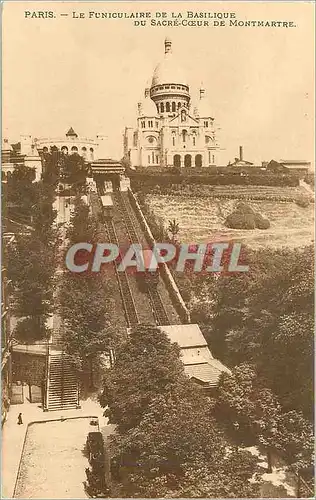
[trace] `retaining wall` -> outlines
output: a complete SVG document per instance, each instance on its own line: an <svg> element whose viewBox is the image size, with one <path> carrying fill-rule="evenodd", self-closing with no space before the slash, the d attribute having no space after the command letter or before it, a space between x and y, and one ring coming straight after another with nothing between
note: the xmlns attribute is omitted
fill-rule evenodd
<svg viewBox="0 0 316 500"><path fill-rule="evenodd" d="M161 276L166 286L171 299L174 306L181 320L185 325L191 322L190 318L190 314L188 309L183 299L171 273L166 263L162 263L159 268ZM153 236L149 226L143 214L140 206L134 194L131 190L128 190L128 193L131 204L134 209L141 226L144 232L149 243L154 245L156 242Z"/></svg>

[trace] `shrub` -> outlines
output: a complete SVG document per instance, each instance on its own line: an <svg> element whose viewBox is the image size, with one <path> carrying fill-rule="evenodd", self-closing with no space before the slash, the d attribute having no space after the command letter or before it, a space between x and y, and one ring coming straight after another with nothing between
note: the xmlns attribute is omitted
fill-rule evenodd
<svg viewBox="0 0 316 500"><path fill-rule="evenodd" d="M255 229L256 225L255 224L255 218L254 214L243 214L238 212L234 212L228 216L225 222L225 225L230 228L237 229Z"/></svg>
<svg viewBox="0 0 316 500"><path fill-rule="evenodd" d="M255 212L251 206L244 202L240 202L236 204L235 210L243 214L255 214Z"/></svg>
<svg viewBox="0 0 316 500"><path fill-rule="evenodd" d="M306 196L302 196L296 199L296 203L299 207L306 208L309 206L310 202L309 198Z"/></svg>
<svg viewBox="0 0 316 500"><path fill-rule="evenodd" d="M270 221L262 216L261 214L257 212L255 215L255 222L256 228L263 230L270 228Z"/></svg>
<svg viewBox="0 0 316 500"><path fill-rule="evenodd" d="M38 317L26 317L22 319L18 322L14 331L14 336L19 342L27 344L32 344L33 342L43 340L47 338L48 334L45 324L41 317L37 316Z"/></svg>
<svg viewBox="0 0 316 500"><path fill-rule="evenodd" d="M226 217L225 225L230 228L237 229L246 229L248 230L257 228L260 229L267 229L271 226L269 220L264 218L260 213L254 211L254 209L244 202L239 202L236 206L234 211Z"/></svg>

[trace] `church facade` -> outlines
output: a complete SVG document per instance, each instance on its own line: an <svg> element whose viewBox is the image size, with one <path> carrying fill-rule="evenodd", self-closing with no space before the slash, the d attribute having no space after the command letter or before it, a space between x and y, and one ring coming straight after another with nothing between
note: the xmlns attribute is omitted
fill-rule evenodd
<svg viewBox="0 0 316 500"><path fill-rule="evenodd" d="M136 129L126 127L124 134L124 157L129 163L132 168L143 167L155 167L198 168L218 165L217 155L219 148L216 138L214 120L207 101L204 88L200 88L198 104L193 105L187 80L181 69L176 63L172 51L172 41L166 38L164 59L155 68L150 87L146 88L143 101L138 104L138 113Z"/></svg>

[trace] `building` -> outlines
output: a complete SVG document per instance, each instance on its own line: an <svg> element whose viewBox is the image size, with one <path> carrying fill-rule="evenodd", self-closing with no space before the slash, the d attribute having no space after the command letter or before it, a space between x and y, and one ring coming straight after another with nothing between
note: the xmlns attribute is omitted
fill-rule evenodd
<svg viewBox="0 0 316 500"><path fill-rule="evenodd" d="M88 161L93 161L97 158L100 158L100 153L102 156L102 147L106 141L106 137L99 135L94 138L81 137L76 133L72 127L71 127L64 136L34 139L33 143L36 147L37 151L42 152L49 152L51 148L57 149L67 154L77 153L82 156ZM29 145L24 144L25 147L29 147Z"/></svg>
<svg viewBox="0 0 316 500"><path fill-rule="evenodd" d="M266 165L267 172L275 173L294 174L300 177L304 178L311 168L311 163L307 161L301 160L282 160L278 161L272 160Z"/></svg>
<svg viewBox="0 0 316 500"><path fill-rule="evenodd" d="M199 168L217 165L217 153L219 149L216 139L214 120L206 97L204 87L200 88L199 101L195 107L192 103L189 85L186 78L173 55L171 40L165 39L165 57L155 68L150 87L146 87L143 101L138 103L138 113L136 129L126 127L124 134L124 157L131 167L154 167Z"/></svg>
<svg viewBox="0 0 316 500"><path fill-rule="evenodd" d="M49 152L52 148L60 151L66 154L78 153L85 158L87 162L92 162L97 159L102 157L106 152L106 136L98 135L94 138L80 137L71 126L64 136L54 137L33 138L31 135L22 135L18 143L10 145L7 138L2 141L2 180L6 181L7 177L14 169L15 165L20 165L22 164L35 170L35 181L40 180L42 172L42 153Z"/></svg>
<svg viewBox="0 0 316 500"><path fill-rule="evenodd" d="M191 379L203 387L209 389L217 386L220 375L224 372L230 374L230 370L218 360L213 357L205 339L197 323L181 325L170 325L158 327L166 333L170 341L178 344L181 350L180 353L186 375Z"/></svg>
<svg viewBox="0 0 316 500"><path fill-rule="evenodd" d="M236 157L234 161L235 162L228 162L230 163L226 166L233 167L238 167L236 168L245 167L250 167L255 165L251 162L244 159L243 152L243 147L241 146L239 146L239 158Z"/></svg>

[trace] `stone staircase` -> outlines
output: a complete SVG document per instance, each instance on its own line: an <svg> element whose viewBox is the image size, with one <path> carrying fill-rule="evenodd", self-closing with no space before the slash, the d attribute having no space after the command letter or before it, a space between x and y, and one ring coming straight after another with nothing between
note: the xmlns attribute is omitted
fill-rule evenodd
<svg viewBox="0 0 316 500"><path fill-rule="evenodd" d="M49 375L48 380L47 403L46 411L49 411L65 409L64 410L80 408L79 403L78 381L76 373L70 361L70 357L61 351L51 351L49 358Z"/></svg>

